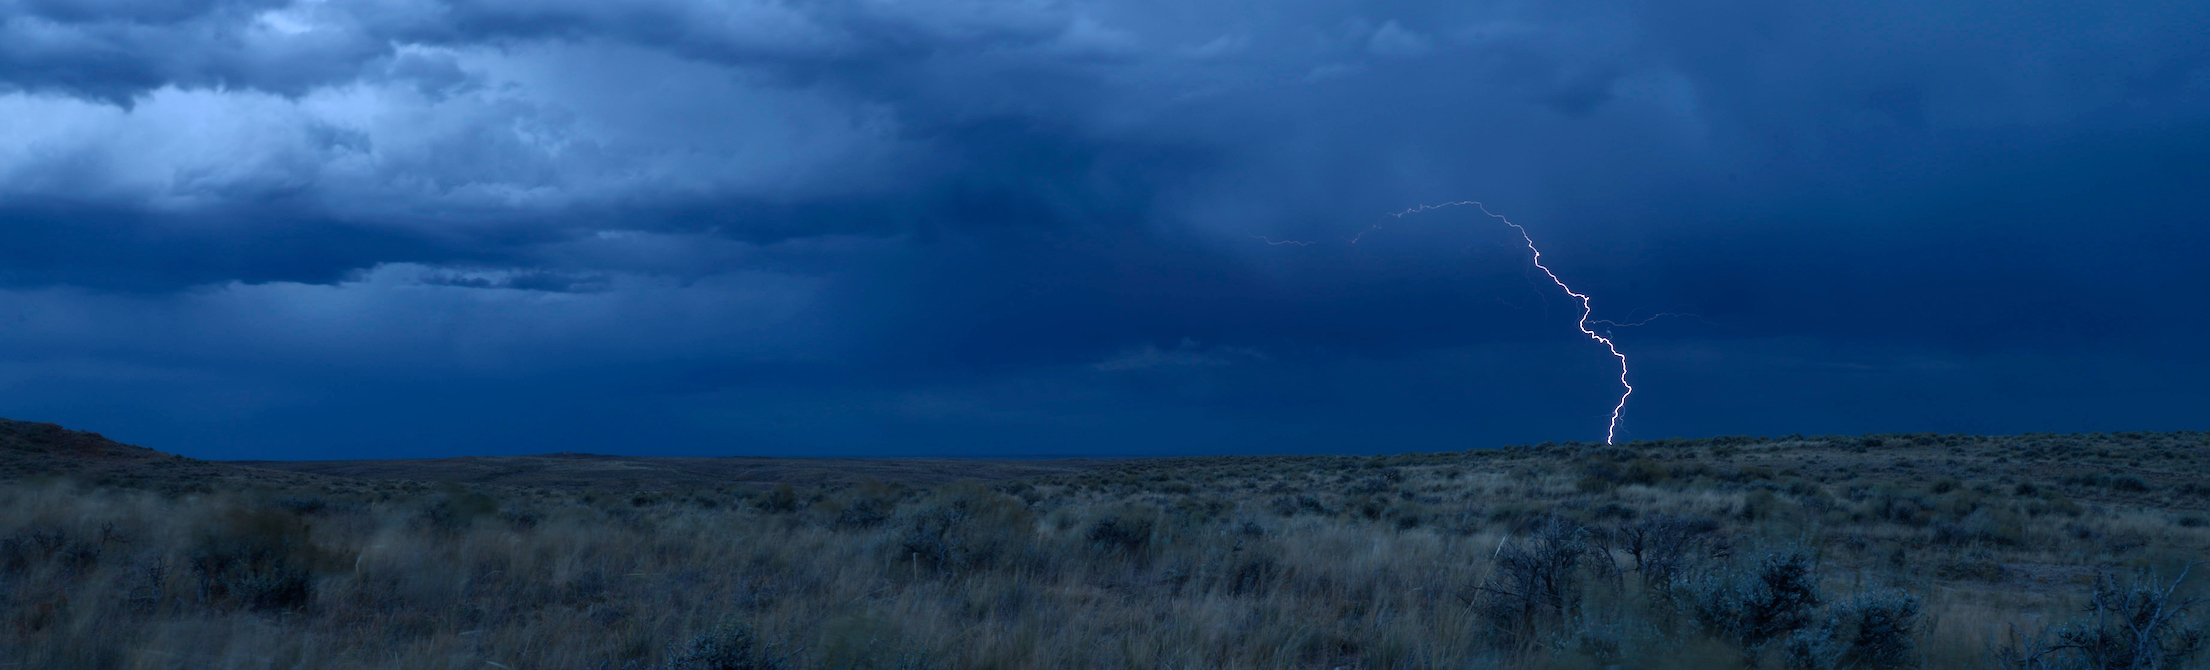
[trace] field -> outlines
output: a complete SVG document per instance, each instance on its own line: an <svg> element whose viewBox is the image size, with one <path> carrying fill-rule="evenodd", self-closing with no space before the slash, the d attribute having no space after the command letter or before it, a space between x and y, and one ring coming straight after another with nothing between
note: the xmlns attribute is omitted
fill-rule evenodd
<svg viewBox="0 0 2210 670"><path fill-rule="evenodd" d="M561 455L512 459L294 464L195 462L44 424L0 423L0 668L1614 668L2203 668L2201 595L2210 544L2210 433L1737 437L1610 444L1571 443L1379 456L1205 457L1024 463L696 459L692 462Z"/></svg>

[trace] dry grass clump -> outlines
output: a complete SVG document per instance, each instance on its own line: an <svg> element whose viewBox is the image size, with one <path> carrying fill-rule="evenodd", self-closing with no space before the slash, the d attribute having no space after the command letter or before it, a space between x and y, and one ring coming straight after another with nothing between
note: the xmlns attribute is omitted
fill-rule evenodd
<svg viewBox="0 0 2210 670"><path fill-rule="evenodd" d="M1403 668L1482 667L1573 668L2201 668L2200 572L2183 572L2210 548L2200 488L2204 434L2000 437L1950 436L1679 440L1620 445L1552 444L1466 452L1366 457L1223 457L1133 460L1029 480L921 485L882 483L671 490L497 488L329 478L214 490L18 481L0 488L0 668Z"/></svg>

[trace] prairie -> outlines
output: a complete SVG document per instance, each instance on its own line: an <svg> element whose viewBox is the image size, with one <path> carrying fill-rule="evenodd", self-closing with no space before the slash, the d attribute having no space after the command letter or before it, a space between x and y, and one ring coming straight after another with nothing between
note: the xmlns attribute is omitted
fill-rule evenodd
<svg viewBox="0 0 2210 670"><path fill-rule="evenodd" d="M1201 457L1025 463L958 462L683 464L686 476L623 476L634 468L580 467L552 477L456 463L246 464L186 460L43 424L4 422L0 441L0 668L1882 668L2203 668L2201 612L2193 610L2210 556L2210 433L1732 437L1619 444L1561 443L1398 455Z"/></svg>

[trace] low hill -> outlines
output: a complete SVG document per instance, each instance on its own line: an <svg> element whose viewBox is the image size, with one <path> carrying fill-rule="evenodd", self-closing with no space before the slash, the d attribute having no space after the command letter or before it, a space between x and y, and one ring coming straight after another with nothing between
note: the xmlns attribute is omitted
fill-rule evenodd
<svg viewBox="0 0 2210 670"><path fill-rule="evenodd" d="M1001 461L950 459L857 459L737 457L645 457L566 453L520 456L314 461L204 461L113 441L97 433L67 429L56 424L0 419L0 479L47 477L76 479L99 485L170 490L207 490L234 485L287 486L313 484L357 486L379 482L456 482L480 486L569 489L666 490L724 486L757 487L772 484L824 485L853 484L869 480L924 485L963 480L994 481L1086 473L1109 461L1067 459L1044 461Z"/></svg>
<svg viewBox="0 0 2210 670"><path fill-rule="evenodd" d="M152 449L117 442L95 432L71 430L55 424L0 418L0 480L47 478L76 480L95 485L161 490L169 492L208 491L244 486L289 487L323 483L323 479L315 475L242 467L169 454Z"/></svg>
<svg viewBox="0 0 2210 670"><path fill-rule="evenodd" d="M97 433L70 430L55 424L0 419L0 448L12 456L104 460L142 460L164 458L169 456L151 449L115 442Z"/></svg>

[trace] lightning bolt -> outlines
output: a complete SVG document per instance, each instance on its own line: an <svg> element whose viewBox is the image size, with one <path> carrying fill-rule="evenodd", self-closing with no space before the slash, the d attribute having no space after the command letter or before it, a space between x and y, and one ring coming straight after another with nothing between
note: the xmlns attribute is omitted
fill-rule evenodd
<svg viewBox="0 0 2210 670"><path fill-rule="evenodd" d="M1696 314L1664 312L1640 320L1631 322L1618 322L1600 319L1592 319L1587 323L1598 324L1606 324L1616 328L1633 327L1645 325L1661 318L1672 317L1695 318Z"/></svg>
<svg viewBox="0 0 2210 670"><path fill-rule="evenodd" d="M1251 234L1251 237L1261 240L1267 244L1276 246L1283 245L1309 246L1315 243L1310 241L1286 240L1277 241L1261 235Z"/></svg>
<svg viewBox="0 0 2210 670"><path fill-rule="evenodd" d="M1510 226L1518 232L1532 255L1533 264L1547 275L1558 287L1582 303L1583 311L1576 325L1577 329L1589 338L1605 346L1612 356L1618 359L1620 367L1619 382L1624 389L1611 413L1607 427L1606 444L1615 443L1618 424L1628 399L1635 390L1628 378L1628 359L1617 347L1613 340L1590 328L1591 323L1606 323L1618 327L1642 324L1663 316L1680 316L1673 314L1661 314L1630 324L1621 324L1605 320L1592 320L1592 306L1590 296L1574 290L1542 262L1542 254L1524 227L1486 209L1483 203L1476 201L1456 201L1430 205L1423 204L1387 215L1400 220L1409 215L1440 209L1462 206L1474 206L1484 214ZM1351 237L1349 242L1354 245L1366 234L1382 227L1379 222ZM1304 246L1311 243L1288 242ZM1268 239L1268 244L1279 244Z"/></svg>

